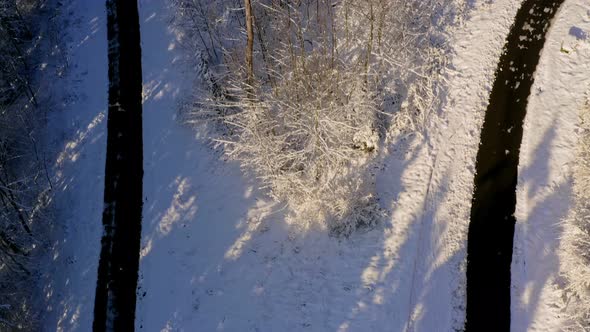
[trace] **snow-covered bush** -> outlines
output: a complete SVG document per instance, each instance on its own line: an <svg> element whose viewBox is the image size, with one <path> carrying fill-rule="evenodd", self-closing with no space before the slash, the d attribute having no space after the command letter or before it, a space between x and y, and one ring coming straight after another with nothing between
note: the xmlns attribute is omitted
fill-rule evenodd
<svg viewBox="0 0 590 332"><path fill-rule="evenodd" d="M588 104L582 112L581 125L582 131L578 145L578 152L573 174L574 208L563 224L564 234L562 241L563 251L562 264L562 273L566 280L566 290L567 306L566 311L572 319L568 330L575 331L590 331L590 198L590 104Z"/></svg>
<svg viewBox="0 0 590 332"><path fill-rule="evenodd" d="M199 74L201 91L187 117L189 122L213 119L219 129L215 141L221 143L226 153L241 162L244 167L258 176L274 198L288 203L292 210L326 222L334 233L348 234L357 227L373 225L379 218L380 211L373 195L371 167L387 132L406 133L423 129L429 115L437 105L441 69L444 65L444 45L446 37L441 31L457 16L448 12L459 10L454 0L347 0L335 2L330 0L286 1L261 0L252 2L254 33L253 71L246 66L245 55L247 32L242 1L171 0L177 9L176 23L184 38L184 44L193 52L200 55L195 65ZM392 108L391 99L404 101Z"/></svg>
<svg viewBox="0 0 590 332"><path fill-rule="evenodd" d="M342 222L357 224L357 220L349 219L363 196L370 195L364 186L366 179L365 167L376 152L378 141L375 125L377 106L371 93L366 90L362 75L342 68L332 68L319 56L306 58L306 71L302 68L286 73L288 77L277 79L272 91L258 93L256 100L249 100L245 95L240 100L239 111L225 117L226 122L234 134L220 140L229 155L241 161L248 170L253 170L268 188L273 197L301 210L315 207L316 219L332 221L339 220L338 229L343 228ZM236 89L239 93L247 94L247 87ZM346 224L345 229L349 231L355 226Z"/></svg>

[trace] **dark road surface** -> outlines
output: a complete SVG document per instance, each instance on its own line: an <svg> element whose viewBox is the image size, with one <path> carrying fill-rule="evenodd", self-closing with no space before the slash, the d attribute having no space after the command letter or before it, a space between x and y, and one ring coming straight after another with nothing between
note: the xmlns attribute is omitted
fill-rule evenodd
<svg viewBox="0 0 590 332"><path fill-rule="evenodd" d="M466 332L492 331L510 331L510 306L511 266L515 220L517 170L528 97L533 83L533 77L551 20L564 0L526 0L519 10L514 24L508 36L505 48L496 71L496 77L490 97L490 103L486 112L476 164L475 188L468 236L467 273L467 311Z"/></svg>
<svg viewBox="0 0 590 332"><path fill-rule="evenodd" d="M106 0L107 13L109 76L108 130L103 219L104 232L101 242L101 250L95 299L93 331L134 331L134 326L141 229L143 160L142 133L142 85L141 54L138 10L136 1L124 0Z"/></svg>

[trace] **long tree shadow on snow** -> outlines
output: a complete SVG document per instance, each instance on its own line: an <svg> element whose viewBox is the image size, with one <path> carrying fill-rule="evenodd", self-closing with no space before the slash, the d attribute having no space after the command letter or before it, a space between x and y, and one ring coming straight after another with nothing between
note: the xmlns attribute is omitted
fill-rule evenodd
<svg viewBox="0 0 590 332"><path fill-rule="evenodd" d="M392 219L385 232L374 234L379 237L377 249L360 274L360 282L365 291L356 290L355 298L351 299L354 304L341 319L337 331L355 331L369 328L373 330L418 331L445 328L454 328L459 329L463 322L464 282L463 264L465 259L464 244L452 247L449 230L457 222L451 219L463 220L465 226L469 216L440 211L440 203L445 202L452 193L451 173L464 170L441 170L435 168L431 181L425 181L425 190L429 193L424 197L418 197L419 202L413 202L416 196L406 190L402 182L395 184L398 192L393 196L396 202L392 209ZM390 176L400 178L402 174L413 171L417 168L416 175L426 177L430 170L421 170L411 157L399 170L394 170ZM405 216L409 208L411 215ZM455 232L461 232L458 226Z"/></svg>
<svg viewBox="0 0 590 332"><path fill-rule="evenodd" d="M301 230L295 225L287 224L279 206L259 199L262 195L242 180L236 167L211 158L208 166L187 168L181 175L169 173L171 185L158 191L158 202L146 202L141 283L137 327L147 330L189 330L198 328L203 330L254 331L280 330L341 331L365 329L417 329L433 321L454 326L452 311L445 309L461 303L461 290L454 289L461 283L461 268L465 256L457 247L457 252L436 254L436 250L446 239L437 239L437 234L446 232L446 224L431 222L437 215L437 202L443 201L448 193L437 189L449 186L444 181L434 184L427 202L419 202L413 207L415 215L399 217L410 219L398 224L395 219L371 231L344 239L331 238L325 230ZM404 184L399 182L402 174L415 168L415 176L420 176L423 165L415 165L423 148L417 148L414 154L388 172L392 179L398 179L389 195L397 199L405 194ZM408 206L398 205L391 208L394 216ZM432 267L422 265L423 261L438 262ZM200 178L208 170L217 169L213 174ZM452 296L439 297L441 289ZM411 195L401 201L410 202ZM410 318L415 322L407 325Z"/></svg>
<svg viewBox="0 0 590 332"><path fill-rule="evenodd" d="M563 232L562 222L567 216L569 209L572 205L573 185L571 176L561 178L557 181L550 179L551 155L554 141L556 137L557 119L553 123L544 134L543 139L534 150L534 158L528 168L520 169L518 183L521 193L518 199L525 198L526 202L518 203L529 211L527 220L517 220L514 242L514 252L512 266L512 271L513 284L511 292L512 301L511 305L512 311L515 316L513 326L527 330L533 328L532 321L541 304L541 293L549 283L554 287L562 288L559 277L560 266L559 249ZM535 205L531 206L529 200L537 200ZM535 260L526 261L531 258ZM514 285L516 279L518 284Z"/></svg>
<svg viewBox="0 0 590 332"><path fill-rule="evenodd" d="M43 88L52 96L47 102L47 126L44 145L46 149L44 156L53 187L50 208L46 211L49 222L42 226L44 234L48 234L48 241L40 249L44 257L40 258L44 274L39 276L37 296L40 307L38 317L42 330L60 331L89 330L92 321L93 291L95 286L101 230L101 220L104 178L104 152L106 144L107 70L106 61L106 24L104 18L90 15L79 15L75 4L61 6L55 17L56 25L65 24L72 31L64 36L48 36L57 40L54 53L67 54L66 58L57 60L72 63L58 63L66 69L64 78L60 74L56 77L54 71L63 71L50 61L40 75L47 85ZM90 14L95 9L86 8ZM57 35L59 31L51 31Z"/></svg>

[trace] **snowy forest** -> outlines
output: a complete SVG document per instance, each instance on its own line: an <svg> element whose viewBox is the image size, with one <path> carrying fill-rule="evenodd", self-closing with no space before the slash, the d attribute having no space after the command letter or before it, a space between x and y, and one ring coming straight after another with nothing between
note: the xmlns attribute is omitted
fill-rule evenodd
<svg viewBox="0 0 590 332"><path fill-rule="evenodd" d="M523 331L590 331L590 2L577 0L0 0L0 331Z"/></svg>
<svg viewBox="0 0 590 332"><path fill-rule="evenodd" d="M0 92L0 199L1 203L0 218L1 222L0 231L0 290L2 298L0 302L0 328L9 330L15 327L23 329L32 329L35 325L30 319L37 316L34 308L30 305L34 299L31 290L34 286L40 272L36 268L37 260L48 240L46 236L53 221L50 216L51 184L39 134L49 107L47 97L37 94L42 84L38 79L38 71L43 70L43 64L39 62L51 41L40 38L41 30L48 28L35 23L40 16L46 15L40 7L38 1L1 1L0 6ZM57 41L57 35L43 37ZM46 25L52 22L48 19ZM58 32L52 29L54 34Z"/></svg>

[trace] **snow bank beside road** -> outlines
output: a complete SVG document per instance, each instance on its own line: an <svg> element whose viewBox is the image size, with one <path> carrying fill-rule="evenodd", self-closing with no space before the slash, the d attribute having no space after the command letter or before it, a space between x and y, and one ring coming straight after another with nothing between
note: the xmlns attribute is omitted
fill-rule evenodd
<svg viewBox="0 0 590 332"><path fill-rule="evenodd" d="M65 44L68 67L64 78L57 78L48 72L42 74L48 89L56 98L62 98L48 114L48 121L44 136L44 149L48 150L47 161L53 185L53 195L51 208L54 212L49 251L41 269L44 270L40 283L39 304L43 311L40 316L43 329L49 331L90 331L92 327L95 287L102 226L103 191L106 144L106 119L108 76L105 4L101 1L76 1L63 5L58 21L68 28L61 32Z"/></svg>
<svg viewBox="0 0 590 332"><path fill-rule="evenodd" d="M561 331L566 322L565 305L562 295L564 286L559 274L562 263L560 248L563 232L562 221L568 216L568 210L572 208L572 167L575 159L579 128L579 115L586 99L586 93L590 85L590 41L586 37L590 31L590 4L583 0L567 0L562 6L549 32L537 70L528 106L521 149L517 193L516 224L512 270L512 331Z"/></svg>
<svg viewBox="0 0 590 332"><path fill-rule="evenodd" d="M419 157L405 169L413 171L422 159L427 168L417 171L420 175L413 182L406 174L402 174L402 191L398 203L401 208L394 212L394 228L405 222L418 232L415 257L403 256L415 261L411 300L412 320L408 330L422 331L462 329L465 316L465 266L467 235L473 189L473 179L479 138L497 63L510 27L520 3L513 1L498 1L493 3L475 2L463 27L456 31L451 42L453 52L451 68L448 72L448 94L440 114L432 119L425 141L417 144L424 152L425 158ZM416 208L415 215L406 215L415 201L423 201ZM382 187L392 183L395 176L384 182Z"/></svg>

